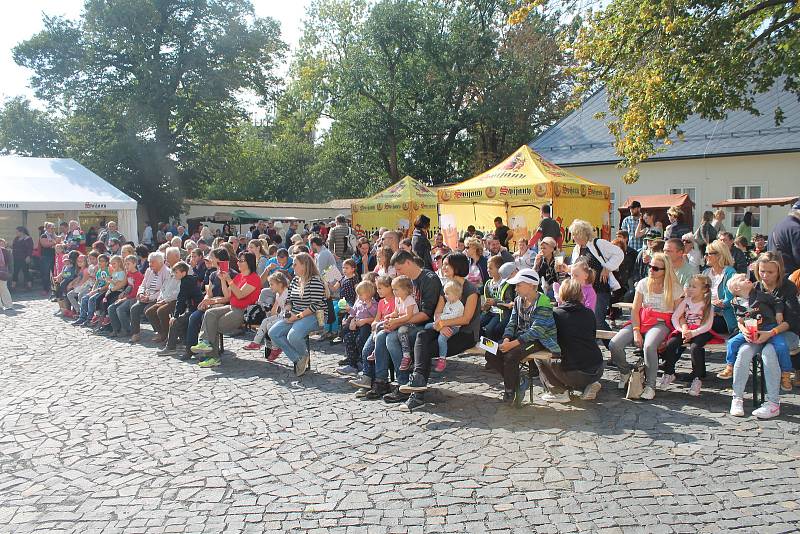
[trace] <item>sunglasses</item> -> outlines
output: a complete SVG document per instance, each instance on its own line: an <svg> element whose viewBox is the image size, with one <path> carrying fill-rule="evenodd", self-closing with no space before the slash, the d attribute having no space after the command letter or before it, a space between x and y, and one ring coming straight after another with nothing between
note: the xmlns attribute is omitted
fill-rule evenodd
<svg viewBox="0 0 800 534"><path fill-rule="evenodd" d="M650 270L654 271L655 272L665 271L666 269L662 267L652 266L650 266Z"/></svg>
<svg viewBox="0 0 800 534"><path fill-rule="evenodd" d="M713 252L707 252L706 251L705 256L714 256L718 254L719 253Z"/></svg>

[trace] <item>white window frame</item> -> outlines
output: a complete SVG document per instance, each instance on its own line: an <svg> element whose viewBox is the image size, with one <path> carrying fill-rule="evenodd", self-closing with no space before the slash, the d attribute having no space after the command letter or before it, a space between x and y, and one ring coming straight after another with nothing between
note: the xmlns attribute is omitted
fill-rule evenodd
<svg viewBox="0 0 800 534"><path fill-rule="evenodd" d="M729 198L733 200L733 189L739 187L744 187L747 195L749 188L757 186L761 188L761 196L758 198L767 198L766 184L763 182L753 182L749 183L745 183L731 184L729 187ZM759 226L755 225L751 228L760 230L762 226L762 218L766 216L766 212L762 211L762 207L752 207L748 208L739 208L743 210L757 210ZM729 228L732 229L732 233L735 235L738 226L735 221L737 207L732 207L730 213L731 218ZM726 221L727 226L728 221Z"/></svg>

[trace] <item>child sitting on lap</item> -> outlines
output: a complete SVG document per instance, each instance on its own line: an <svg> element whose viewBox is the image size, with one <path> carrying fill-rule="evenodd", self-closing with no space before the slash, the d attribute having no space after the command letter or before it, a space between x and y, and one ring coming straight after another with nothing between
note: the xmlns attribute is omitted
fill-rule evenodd
<svg viewBox="0 0 800 534"><path fill-rule="evenodd" d="M268 281L269 287L262 290L262 295L267 294L271 294L273 298L270 310L261 323L252 342L244 347L245 350L260 350L262 343L265 343L267 349L271 349L266 359L272 363L281 353L281 349L272 346L272 343L267 334L270 328L282 318L286 309L286 305L288 294L289 281L283 272L275 272L268 277ZM258 301L261 302L261 294Z"/></svg>
<svg viewBox="0 0 800 534"><path fill-rule="evenodd" d="M357 374L359 365L361 353L371 332L371 326L377 314L378 304L375 299L376 287L372 282L365 281L360 283L355 287L357 299L348 310L348 317L342 322L343 339L345 346L345 361L336 371L341 374L348 375Z"/></svg>
<svg viewBox="0 0 800 534"><path fill-rule="evenodd" d="M407 323L418 312L418 306L413 294L413 284L410 278L406 276L398 276L392 282L392 289L395 296L395 311L385 318L390 319L399 318L406 321L397 330L398 340L402 348L402 358L399 370L403 371L408 370L412 362L411 357L412 343L410 339Z"/></svg>
<svg viewBox="0 0 800 534"><path fill-rule="evenodd" d="M758 290L745 274L735 274L728 280L728 288L734 296L731 302L737 318L739 333L728 339L726 357L726 368L716 376L722 379L733 377L733 369L738 352L742 345L751 341L745 337L745 332L756 331L768 331L774 328L783 321L783 315L784 307L783 302L772 295ZM790 353L783 336L775 335L767 341L773 345L782 371L792 369Z"/></svg>
<svg viewBox="0 0 800 534"><path fill-rule="evenodd" d="M439 354L434 363L436 372L443 372L446 366L447 346L448 339L458 331L460 327L456 326L448 326L443 325L442 321L460 318L464 313L464 306L461 300L463 285L454 281L449 281L444 286L443 290L445 297L445 304L441 312L438 317L434 317L435 321L425 325L425 329L436 329L439 333L437 341L439 348ZM447 327L451 331L448 335L444 331Z"/></svg>

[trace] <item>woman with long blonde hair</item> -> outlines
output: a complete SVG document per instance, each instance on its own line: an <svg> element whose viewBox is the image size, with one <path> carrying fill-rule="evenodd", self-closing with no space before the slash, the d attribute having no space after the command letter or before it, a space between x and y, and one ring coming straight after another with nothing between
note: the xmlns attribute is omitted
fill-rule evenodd
<svg viewBox="0 0 800 534"><path fill-rule="evenodd" d="M281 349L294 365L295 374L300 377L307 370L310 356L306 343L306 339L310 333L320 328L325 322L324 314L327 307L326 290L314 260L306 253L300 253L295 256L293 266L295 275L290 284L286 307L289 310L284 318L271 327L268 334L274 345ZM318 312L322 312L323 317L318 318Z"/></svg>
<svg viewBox="0 0 800 534"><path fill-rule="evenodd" d="M658 367L658 347L672 330L671 324L673 312L683 295L683 288L677 279L669 259L664 253L656 253L651 257L648 277L637 282L631 315L632 322L617 333L611 341L609 347L612 357L620 372L619 389L625 388L633 368L626 360L625 348L633 342L638 348L643 349L646 375L645 386L640 398L647 400L654 399Z"/></svg>

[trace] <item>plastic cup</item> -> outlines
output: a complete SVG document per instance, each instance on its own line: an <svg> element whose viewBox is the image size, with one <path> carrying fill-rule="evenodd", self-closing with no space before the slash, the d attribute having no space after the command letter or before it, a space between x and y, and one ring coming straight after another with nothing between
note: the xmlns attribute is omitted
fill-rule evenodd
<svg viewBox="0 0 800 534"><path fill-rule="evenodd" d="M758 332L758 321L755 319L746 319L744 322L745 327L748 331L751 336L755 336Z"/></svg>

